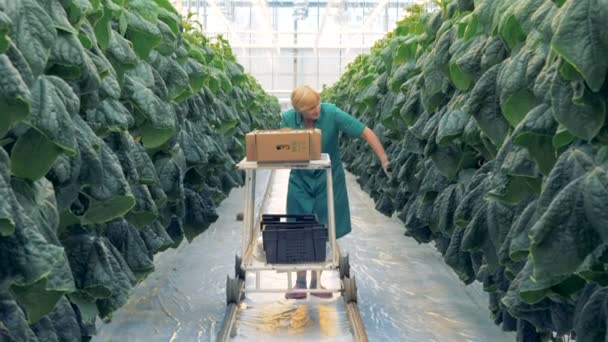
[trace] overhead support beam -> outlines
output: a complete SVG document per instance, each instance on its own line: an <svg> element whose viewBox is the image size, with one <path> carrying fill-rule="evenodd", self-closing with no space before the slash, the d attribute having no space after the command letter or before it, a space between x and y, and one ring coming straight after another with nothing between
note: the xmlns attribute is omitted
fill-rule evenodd
<svg viewBox="0 0 608 342"><path fill-rule="evenodd" d="M343 30L342 33L344 36L355 35L359 35L361 34L359 30ZM257 30L233 30L234 33L249 34L255 34L260 32ZM370 31L365 32L366 34L373 35L379 35L384 36L388 32L380 30ZM298 36L309 36L313 35L315 36L318 34L315 32L298 32ZM292 30L286 30L284 31L280 31L281 34L292 35L296 32ZM213 31L209 30L205 33L212 34L218 34L225 33L225 31Z"/></svg>
<svg viewBox="0 0 608 342"><path fill-rule="evenodd" d="M252 5L256 7L259 12L259 24L264 28L263 33L266 33L270 34L270 39L275 48L277 53L280 53L280 48L278 45L278 40L276 35L271 25L272 21L269 9L267 5L265 0L250 0Z"/></svg>
<svg viewBox="0 0 608 342"><path fill-rule="evenodd" d="M320 37L322 36L325 30L326 22L328 18L334 15L334 13L330 14L331 10L332 12L332 7L334 8L342 4L343 0L329 0L326 5L324 14L323 15L319 30L318 31L315 40L314 47L315 45L314 53L316 54L319 44Z"/></svg>
<svg viewBox="0 0 608 342"><path fill-rule="evenodd" d="M294 1L273 0L266 0L266 6L270 8L278 7L282 8L287 7L291 8L298 2ZM377 5L374 2L366 1L365 2L349 3L347 1L346 5L349 6L359 8L371 8ZM312 0L307 3L310 8L315 7L324 7L328 5L332 0ZM398 1L392 0L387 3L388 8L401 8L405 5L403 0ZM238 1L233 1L232 4L236 7L247 7L251 4L250 0L240 0ZM205 2L209 3L213 0L201 0L198 7L202 7ZM429 0L424 2L432 3L433 2ZM194 6L191 5L191 7L197 7L196 5ZM191 4L193 0L189 0ZM416 3L412 0L412 4Z"/></svg>
<svg viewBox="0 0 608 342"><path fill-rule="evenodd" d="M240 46L242 50L241 50L244 55L246 51L244 47L243 46L245 45L237 34L234 33L231 22L230 22L219 8L215 0L207 0L211 8L211 10L215 12L215 14L226 27L229 34L233 37L237 44L235 45Z"/></svg>
<svg viewBox="0 0 608 342"><path fill-rule="evenodd" d="M333 51L337 49L367 49L371 47L369 45L359 44L341 44L334 47L319 47L318 51ZM286 49L294 49L314 51L314 45L312 44L307 45L302 43L290 43L286 44L281 44L281 48ZM275 45L267 44L254 44L246 44L242 46L230 44L234 48L243 49L241 48L250 49L257 49L262 50L269 49L273 49ZM382 38L381 35L378 39Z"/></svg>
<svg viewBox="0 0 608 342"><path fill-rule="evenodd" d="M360 30L361 35L364 36L365 32L369 31L370 28L376 19L388 4L389 0L381 0L377 5L367 17L363 23ZM345 51L345 56L348 57L350 50L350 48Z"/></svg>

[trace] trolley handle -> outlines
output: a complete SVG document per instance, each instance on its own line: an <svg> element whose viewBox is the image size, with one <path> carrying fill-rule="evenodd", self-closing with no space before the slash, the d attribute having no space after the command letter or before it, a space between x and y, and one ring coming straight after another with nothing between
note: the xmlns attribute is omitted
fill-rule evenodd
<svg viewBox="0 0 608 342"><path fill-rule="evenodd" d="M297 222L298 221L319 221L318 217L317 219L317 214L263 214L262 216L262 220L265 221L279 221L283 218L295 218Z"/></svg>
<svg viewBox="0 0 608 342"><path fill-rule="evenodd" d="M263 230L270 225L279 225L288 228L296 226L307 225L315 225L319 224L316 214L264 214L260 223L260 230L264 231Z"/></svg>
<svg viewBox="0 0 608 342"><path fill-rule="evenodd" d="M320 229L323 230L327 230L326 225L319 223L309 223L311 224L295 223L296 222L289 224L269 224L265 227L265 231L269 231L286 230L284 229L290 230L307 229L312 230L316 230Z"/></svg>
<svg viewBox="0 0 608 342"><path fill-rule="evenodd" d="M281 219L285 218L286 219L295 219L296 222L318 222L318 218L316 214L262 214L262 222L281 222Z"/></svg>

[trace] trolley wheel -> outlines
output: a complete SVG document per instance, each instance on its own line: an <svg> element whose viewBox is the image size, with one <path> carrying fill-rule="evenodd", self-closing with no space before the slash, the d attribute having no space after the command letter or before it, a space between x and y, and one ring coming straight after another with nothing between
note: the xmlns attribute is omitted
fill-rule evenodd
<svg viewBox="0 0 608 342"><path fill-rule="evenodd" d="M242 258L237 255L235 255L235 277L244 281L245 281L246 277L246 272L243 270L242 265Z"/></svg>
<svg viewBox="0 0 608 342"><path fill-rule="evenodd" d="M354 275L353 277L347 277L343 279L344 289L344 294L346 303L348 303L352 302L357 303L357 288L356 283Z"/></svg>
<svg viewBox="0 0 608 342"><path fill-rule="evenodd" d="M340 256L339 263L339 270L340 278L342 279L350 277L350 272L349 255L344 255L346 256Z"/></svg>
<svg viewBox="0 0 608 342"><path fill-rule="evenodd" d="M232 278L228 276L227 275L226 286L226 303L228 304L235 303L233 304L238 304L240 300L240 296L241 280L237 278Z"/></svg>

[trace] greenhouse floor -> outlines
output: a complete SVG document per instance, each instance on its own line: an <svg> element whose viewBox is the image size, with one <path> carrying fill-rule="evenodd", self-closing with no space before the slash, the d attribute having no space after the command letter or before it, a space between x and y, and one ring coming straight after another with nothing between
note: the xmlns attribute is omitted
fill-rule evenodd
<svg viewBox="0 0 608 342"><path fill-rule="evenodd" d="M374 210L374 203L360 188L352 175L347 174L353 232L339 241L342 253L350 255L351 273L357 277L359 307L370 341L514 341L514 334L502 332L489 318L488 297L477 283L465 287L449 267L444 264L440 254L430 245L422 245L404 235L403 224L396 218L388 218ZM190 243L182 243L176 250L168 250L155 256L156 271L135 288L128 303L113 314L111 323L98 322L98 334L92 341L146 341L213 341L225 312L225 276L234 274L234 254L240 251L241 223L234 219L243 206L243 187L233 190L228 198L218 208L219 220ZM302 314L302 308L307 307L311 322L323 315L337 317L335 330L343 331L345 327L339 306L331 306L336 300L326 302L309 299L302 301L287 301L278 296L278 302L266 304L268 310L290 312L294 315ZM281 206L285 199L288 171L277 171L272 178L269 173L259 174L256 196L260 205L268 183L272 180L273 186L268 198L267 212ZM306 333L306 329L292 329L290 340L317 340L320 336ZM251 324L244 324L248 329L247 340L268 341L263 335L251 337L251 332L269 333L268 328L251 329ZM253 319L249 323L255 324L260 320ZM286 315L273 315L282 318Z"/></svg>

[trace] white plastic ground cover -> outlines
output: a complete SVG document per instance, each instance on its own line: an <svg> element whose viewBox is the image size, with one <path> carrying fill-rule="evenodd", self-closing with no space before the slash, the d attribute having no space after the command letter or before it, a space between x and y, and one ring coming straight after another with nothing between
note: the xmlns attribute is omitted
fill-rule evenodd
<svg viewBox="0 0 608 342"><path fill-rule="evenodd" d="M342 298L339 293L334 293L331 299L323 299L310 295L305 299L296 300L292 299L285 299L284 293L248 293L239 308L237 319L234 329L235 335L230 341L284 341L288 340L305 341L352 341L345 307ZM276 170L264 213L280 214L285 212L288 171ZM260 287L267 289L282 289L287 288L287 276L285 272L264 271L260 273ZM340 288L339 275L337 271L324 271L321 276L321 284L328 288ZM265 260L262 243L258 243L252 258L253 266L262 265ZM248 272L247 277L247 288L255 288L256 276L255 272ZM292 273L293 282L295 282L296 274Z"/></svg>
<svg viewBox="0 0 608 342"><path fill-rule="evenodd" d="M219 219L190 243L183 242L177 249L170 249L154 256L155 271L141 283L135 287L127 304L113 313L112 321L106 324L98 321L98 334L93 338L93 342L162 342L179 342L214 341L226 307L225 294L226 275L234 276L234 263L235 253L240 253L242 221L236 221L236 215L243 211L244 187L233 189L227 199L223 201L217 209ZM270 177L270 171L258 172L256 191L256 203L261 205Z"/></svg>
<svg viewBox="0 0 608 342"><path fill-rule="evenodd" d="M421 245L404 236L403 224L395 218L388 218L375 211L373 201L360 189L353 176L347 173L347 183L350 200L353 232L338 240L342 251L350 255L351 272L357 279L359 308L370 341L515 341L515 334L502 332L488 316L488 299L479 284L464 286L444 263L440 254L429 245ZM218 207L219 220L189 244L183 244L176 250L169 250L155 256L156 272L135 288L128 304L114 313L111 323L100 323L95 341L213 341L225 310L225 279L228 274L234 277L234 254L240 251L241 222L235 221L235 215L242 210L244 193L242 188L233 190L228 198ZM291 340L298 341L336 341L349 340L348 328L342 299L337 296L328 301L312 297L302 301L286 300L279 294L249 294L242 306L234 340L261 341ZM278 170L269 203L280 207L286 193L288 173ZM338 277L324 272L323 283L333 286ZM275 283L282 284L284 275L276 275ZM264 189L257 189L257 200L261 201ZM265 182L259 180L260 188ZM252 276L247 281L255 281Z"/></svg>

